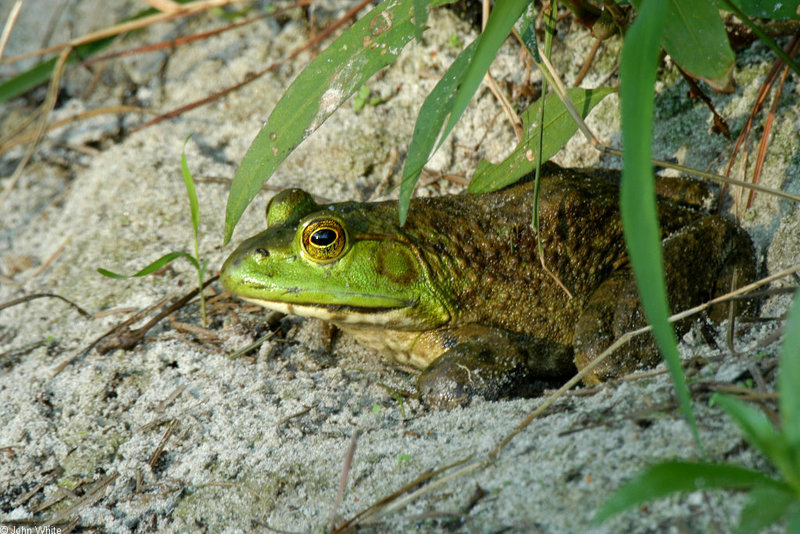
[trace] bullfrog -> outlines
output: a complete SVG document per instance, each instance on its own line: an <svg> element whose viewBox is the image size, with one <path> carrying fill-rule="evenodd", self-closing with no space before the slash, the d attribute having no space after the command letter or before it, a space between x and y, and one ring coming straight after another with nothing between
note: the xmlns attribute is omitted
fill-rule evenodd
<svg viewBox="0 0 800 534"><path fill-rule="evenodd" d="M303 189L286 189L272 198L266 209L266 230L242 242L221 268L221 283L232 294L270 309L328 321L366 345L386 353L400 363L420 368L417 384L421 399L432 406L447 407L464 404L477 395L490 399L533 394L545 384L570 376L593 360L619 335L646 324L625 247L619 209L618 172L565 169L549 164L544 167L540 183L540 222L541 252L530 220L535 187L531 179L496 192L412 199L404 226L398 224L397 201L319 204ZM665 272L671 310L683 310L730 290L732 279L741 285L755 278L755 254L748 235L734 223L667 198L658 198ZM584 379L588 385L606 381L661 361L653 339L641 336L614 354ZM683 321L676 326L680 336L691 324ZM711 310L718 320L728 310Z"/></svg>

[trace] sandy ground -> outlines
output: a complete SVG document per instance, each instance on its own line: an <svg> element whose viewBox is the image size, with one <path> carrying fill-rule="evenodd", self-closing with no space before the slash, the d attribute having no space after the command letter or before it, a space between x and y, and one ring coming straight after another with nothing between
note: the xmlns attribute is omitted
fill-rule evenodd
<svg viewBox="0 0 800 534"><path fill-rule="evenodd" d="M135 311L188 292L196 277L185 261L146 279L113 281L96 274L96 267L131 273L167 251L191 249L191 227L179 165L183 142L192 133L186 156L199 185L201 252L214 274L239 240L262 229L264 204L274 192L264 191L248 210L229 245L221 246L227 182L284 88L311 58L306 54L228 96L170 121L130 134L145 115L106 115L49 132L0 211L0 302L44 291L67 297L97 316L86 319L62 301L42 298L0 311L0 526L12 533L31 525L111 531L323 531L331 520L340 474L352 435L359 433L348 486L336 518L337 525L423 475L459 462L479 462L543 400L474 401L468 408L442 412L428 410L412 399L399 404L385 386L413 392L414 378L344 336L333 336L316 321L287 317L277 323L279 333L248 357L229 357L267 331L266 315L225 297L210 305L210 333L200 334L163 320L132 351L84 352L92 341ZM454 478L437 475L425 494L368 519L375 531L532 532L700 532L732 530L744 496L710 491L657 501L591 528L591 515L616 487L656 460L698 457L687 427L675 411L671 384L664 374L565 396L513 440L495 460ZM448 13L435 13L423 44L410 44L397 63L367 84L385 102L356 112L349 102L287 160L269 182L273 187L301 187L330 200L382 198L397 181L418 107L458 50L448 43L453 35L465 43L475 36L471 28ZM67 71L54 120L86 110L125 103L163 112L218 91L290 53L308 38L308 23L295 11L276 19L268 19L189 45L108 62L92 89L94 72L78 67ZM683 356L704 361L692 381L701 436L710 459L769 469L764 460L747 448L732 424L706 403L711 386L747 379L747 366L757 363L770 381L774 374L775 346L760 344L777 326L770 321L741 335L732 356L720 331L715 348L694 330L682 341ZM656 155L703 169L713 163L728 141L710 133L711 115L672 71L658 85ZM38 49L49 35L53 43L108 25L141 8L143 3L76 1L60 12L60 1L27 1L5 55ZM445 172L469 174L481 157L497 161L513 147L514 135L488 91L484 89L430 166ZM753 237L764 274L792 265L800 252L800 222L793 204L760 194L742 221ZM797 143L799 124L797 87L790 76L778 107L762 183L796 193L800 190ZM712 95L718 108L738 134L773 56L756 43L739 55L734 95ZM222 17L209 15L146 29L112 45L114 51L222 27ZM567 81L572 81L592 41L585 33L563 31L554 56ZM589 125L608 143L619 145L616 96L610 96L591 115ZM576 137L555 159L569 166L616 166ZM45 96L43 87L0 108L3 132L28 115ZM507 44L492 73L508 87L525 81L515 48ZM314 12L320 24L335 20L351 3L326 1ZM615 53L605 52L583 86L596 87L612 67ZM1 155L0 176L10 177L26 148L17 147ZM201 327L197 302L175 315L175 321ZM775 317L787 309L786 297L765 303L761 314ZM420 194L456 193L460 187L441 180ZM52 14L46 26L35 13ZM20 66L3 66L4 77Z"/></svg>

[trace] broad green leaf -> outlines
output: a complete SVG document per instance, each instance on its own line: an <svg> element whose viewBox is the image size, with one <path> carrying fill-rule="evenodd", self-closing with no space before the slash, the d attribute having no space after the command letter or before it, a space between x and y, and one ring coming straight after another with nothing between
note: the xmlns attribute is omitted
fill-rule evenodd
<svg viewBox="0 0 800 534"><path fill-rule="evenodd" d="M601 507L594 516L593 523L597 524L631 507L678 492L689 492L706 489L746 489L754 487L768 487L788 491L785 485L757 471L727 464L702 463L678 461L668 461L649 467L629 482L620 487Z"/></svg>
<svg viewBox="0 0 800 534"><path fill-rule="evenodd" d="M798 19L798 14L797 10L800 3L798 0L730 0L747 15L758 18L781 19Z"/></svg>
<svg viewBox="0 0 800 534"><path fill-rule="evenodd" d="M185 185L190 205L191 218L194 231L194 236L195 242L197 245L199 226L199 207L195 187L191 173L187 163L185 151L186 145L191 138L191 134L185 141L181 159L181 165L182 175Z"/></svg>
<svg viewBox="0 0 800 534"><path fill-rule="evenodd" d="M464 49L445 73L425 100L419 112L410 144L407 158L404 166L399 198L399 221L401 225L405 222L408 208L418 177L428 160L444 138L443 135L438 145L434 148L443 124L449 115L453 105L456 90L463 80L466 69L474 54L478 39Z"/></svg>
<svg viewBox="0 0 800 534"><path fill-rule="evenodd" d="M748 495L748 500L741 512L739 522L735 531L738 534L748 534L755 533L768 526L780 520L787 512L792 504L797 502L797 496L788 491L774 487L755 487Z"/></svg>
<svg viewBox="0 0 800 534"><path fill-rule="evenodd" d="M227 202L224 242L229 242L235 226L247 206L280 163L309 135L314 131L375 72L394 61L406 44L413 38L415 30L412 20L414 0L401 0L397 2L382 2L345 32L302 71L282 96L248 150L235 174Z"/></svg>
<svg viewBox="0 0 800 534"><path fill-rule="evenodd" d="M662 45L679 66L692 75L705 81L715 89L721 89L728 85L734 64L735 58L728 41L726 33L715 2L692 0L666 0L663 24ZM641 0L634 0L637 11L641 9Z"/></svg>
<svg viewBox="0 0 800 534"><path fill-rule="evenodd" d="M662 23L667 11L665 3L648 1L642 7L636 20L627 33L621 54L620 75L620 90L624 154L623 159L624 166L621 185L621 213L626 243L647 319L653 327L653 333L672 377L681 410L689 425L699 450L703 451L681 365L674 332L668 321L669 313L665 285L651 161L651 145L653 130L653 95Z"/></svg>
<svg viewBox="0 0 800 534"><path fill-rule="evenodd" d="M778 432L763 412L743 402L728 396L720 394L714 394L711 401L720 406L736 424L742 432L749 443L767 457L789 483L799 478L796 472L796 466L784 435Z"/></svg>
<svg viewBox="0 0 800 534"><path fill-rule="evenodd" d="M197 269L200 269L200 265L196 259L188 253L184 252L172 252L161 257L133 275L125 275L116 273L102 268L98 268L97 272L106 277L117 279L121 279L145 276L154 272L163 267L177 258L183 257L190 261Z"/></svg>
<svg viewBox="0 0 800 534"><path fill-rule="evenodd" d="M784 324L784 337L779 361L778 380L778 386L781 422L782 431L791 449L795 452L795 457L800 456L800 392L797 388L800 384L800 289L795 295L791 310Z"/></svg>
<svg viewBox="0 0 800 534"><path fill-rule="evenodd" d="M735 57L729 43L725 29L717 8L713 2L693 0L670 0L664 23L663 45L666 51L684 70L708 83L715 88L722 88L729 84L734 64Z"/></svg>
<svg viewBox="0 0 800 534"><path fill-rule="evenodd" d="M525 110L521 116L525 127L524 136L512 154L499 164L492 164L485 160L480 162L469 185L469 192L480 193L496 190L516 181L533 170L536 165L535 153L538 149L540 140L540 116L542 101L541 97ZM577 130L577 126L555 93L549 93L545 99L541 161L546 161L561 149ZM566 93L584 118L606 96L614 91L610 88L587 89L573 88Z"/></svg>

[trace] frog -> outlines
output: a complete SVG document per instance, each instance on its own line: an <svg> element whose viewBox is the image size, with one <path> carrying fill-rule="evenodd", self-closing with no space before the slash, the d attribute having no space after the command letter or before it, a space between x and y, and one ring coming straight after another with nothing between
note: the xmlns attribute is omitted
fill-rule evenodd
<svg viewBox="0 0 800 534"><path fill-rule="evenodd" d="M626 249L619 207L619 171L563 168L546 163L539 179L538 231L531 226L536 181L530 178L495 192L412 198L404 225L399 224L397 201L317 203L311 194L295 187L276 194L266 206L266 230L242 242L220 268L223 288L245 300L282 313L321 319L406 367L418 368L417 391L426 405L444 409L467 404L475 397L493 400L539 394L546 385L565 380L594 360L620 335L647 324ZM755 279L755 252L748 234L734 222L676 198L657 197L665 278L670 308L677 311L692 307ZM600 384L661 362L652 335L639 336L606 359L582 379L586 385ZM711 308L709 319L719 321L727 314L727 307ZM693 324L688 319L674 325L681 337Z"/></svg>

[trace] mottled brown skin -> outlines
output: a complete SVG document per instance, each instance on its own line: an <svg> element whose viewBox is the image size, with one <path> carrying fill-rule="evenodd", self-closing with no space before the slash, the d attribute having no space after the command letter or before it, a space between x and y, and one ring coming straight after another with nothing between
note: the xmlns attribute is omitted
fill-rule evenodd
<svg viewBox="0 0 800 534"><path fill-rule="evenodd" d="M407 224L402 231L421 246L437 280L457 306L447 330L453 347L423 372L419 379L420 395L430 403L444 407L461 403L477 393L489 398L529 393L534 380L562 377L584 367L620 335L645 324L635 284L626 256L618 207L618 172L578 172L549 166L541 185L540 218L545 265L571 293L572 299L541 266L535 234L529 226L533 184L517 185L495 194L421 199L413 202ZM755 278L754 252L747 234L728 220L692 209L662 198L658 204L663 237L663 253L671 310L683 310L730 290L731 277L735 268L739 286ZM590 384L615 378L640 367L656 365L661 359L651 337L644 335L619 351L583 380ZM679 336L691 325L685 321L677 326Z"/></svg>

